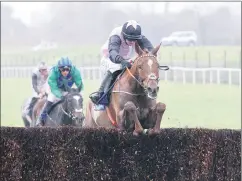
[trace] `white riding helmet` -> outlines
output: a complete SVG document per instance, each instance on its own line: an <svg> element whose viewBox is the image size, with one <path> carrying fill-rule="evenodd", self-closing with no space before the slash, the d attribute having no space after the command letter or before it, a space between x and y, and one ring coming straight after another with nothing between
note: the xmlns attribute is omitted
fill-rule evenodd
<svg viewBox="0 0 242 181"><path fill-rule="evenodd" d="M48 69L48 67L46 63L42 61L42 63L41 61L38 65L38 70L41 70Z"/></svg>

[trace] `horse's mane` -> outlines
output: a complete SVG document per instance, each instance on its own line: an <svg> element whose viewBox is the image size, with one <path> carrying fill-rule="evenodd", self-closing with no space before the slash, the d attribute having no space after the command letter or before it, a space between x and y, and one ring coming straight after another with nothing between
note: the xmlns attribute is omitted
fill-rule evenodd
<svg viewBox="0 0 242 181"><path fill-rule="evenodd" d="M71 88L70 92L68 93L79 93L79 92L78 88Z"/></svg>
<svg viewBox="0 0 242 181"><path fill-rule="evenodd" d="M62 100L58 100L60 101L55 102L51 107L47 113L48 114L58 105L64 101Z"/></svg>
<svg viewBox="0 0 242 181"><path fill-rule="evenodd" d="M144 50L143 50L145 54L149 54L151 52L147 51L149 50L145 48Z"/></svg>
<svg viewBox="0 0 242 181"><path fill-rule="evenodd" d="M150 52L145 48L143 51L142 55L136 55L138 56L134 59L133 64L133 65L135 68L135 70L139 59L143 57L150 56L154 56L150 53L152 52Z"/></svg>

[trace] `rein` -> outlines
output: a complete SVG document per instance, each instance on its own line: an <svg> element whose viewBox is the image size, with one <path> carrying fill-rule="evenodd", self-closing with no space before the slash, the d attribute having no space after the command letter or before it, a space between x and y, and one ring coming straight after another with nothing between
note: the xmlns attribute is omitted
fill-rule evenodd
<svg viewBox="0 0 242 181"><path fill-rule="evenodd" d="M76 120L78 118L71 112L67 113L63 108L62 104L61 106L61 109L63 113L73 120ZM78 112L82 112L83 109L79 110L81 111L75 111Z"/></svg>

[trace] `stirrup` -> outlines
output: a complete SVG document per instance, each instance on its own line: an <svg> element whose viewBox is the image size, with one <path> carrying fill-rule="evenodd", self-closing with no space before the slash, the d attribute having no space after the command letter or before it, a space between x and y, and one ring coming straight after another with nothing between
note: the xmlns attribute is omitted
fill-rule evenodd
<svg viewBox="0 0 242 181"><path fill-rule="evenodd" d="M37 127L41 127L45 124L43 124L42 121L37 121L36 126Z"/></svg>
<svg viewBox="0 0 242 181"><path fill-rule="evenodd" d="M101 97L103 93L103 92L96 91L98 92L94 92L89 95L89 97L94 104L97 104L98 101ZM95 97L94 96L93 98L94 94L96 94ZM100 95L97 95L98 94Z"/></svg>
<svg viewBox="0 0 242 181"><path fill-rule="evenodd" d="M100 104L96 105L94 103L94 110L96 111L100 111L105 110L105 105Z"/></svg>

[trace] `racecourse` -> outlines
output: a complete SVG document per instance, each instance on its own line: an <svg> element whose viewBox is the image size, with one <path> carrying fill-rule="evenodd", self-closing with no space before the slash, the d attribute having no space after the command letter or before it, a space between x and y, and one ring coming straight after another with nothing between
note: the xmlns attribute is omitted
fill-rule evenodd
<svg viewBox="0 0 242 181"><path fill-rule="evenodd" d="M164 115L161 127L166 128L174 127L175 128L182 128L186 127L193 128L197 127L201 128L222 129L220 128L233 129L241 129L241 90L239 86L217 85L199 85L175 83L170 82L166 83L162 81L160 83L160 90L158 100L165 103L167 105L167 109ZM1 80L1 126L15 126L19 127L23 125L21 118L21 112L20 108L25 98L31 96L31 78L28 79L24 78L6 78ZM85 88L83 93L84 97L84 107L85 107L89 94L97 89L99 85L99 81L89 80L84 80Z"/></svg>

